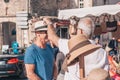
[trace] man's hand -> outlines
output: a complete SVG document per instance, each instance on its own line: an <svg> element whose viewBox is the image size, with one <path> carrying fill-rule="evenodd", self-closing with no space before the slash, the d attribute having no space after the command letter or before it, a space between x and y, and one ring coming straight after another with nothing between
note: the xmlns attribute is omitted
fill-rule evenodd
<svg viewBox="0 0 120 80"><path fill-rule="evenodd" d="M52 20L49 18L43 18L43 21L48 25L52 24Z"/></svg>
<svg viewBox="0 0 120 80"><path fill-rule="evenodd" d="M58 46L58 42L59 38L56 34L54 27L54 26L51 19L49 18L43 18L43 20L47 25L48 29L47 33L48 31L48 38L51 42L52 41L53 44L57 46Z"/></svg>

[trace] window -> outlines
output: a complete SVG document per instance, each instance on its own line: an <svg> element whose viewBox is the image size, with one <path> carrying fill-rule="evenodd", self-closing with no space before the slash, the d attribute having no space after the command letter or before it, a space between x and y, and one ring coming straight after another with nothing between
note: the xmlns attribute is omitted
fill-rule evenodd
<svg viewBox="0 0 120 80"><path fill-rule="evenodd" d="M84 6L84 4L82 3L80 3L80 8L83 8Z"/></svg>
<svg viewBox="0 0 120 80"><path fill-rule="evenodd" d="M84 6L84 0L79 0L79 8L83 8Z"/></svg>
<svg viewBox="0 0 120 80"><path fill-rule="evenodd" d="M14 28L11 33L12 35L16 35L16 29Z"/></svg>
<svg viewBox="0 0 120 80"><path fill-rule="evenodd" d="M56 31L58 32L56 32L59 37L62 38L68 39L69 38L68 29L67 27L63 26L64 27L59 27Z"/></svg>
<svg viewBox="0 0 120 80"><path fill-rule="evenodd" d="M84 0L80 0L80 2L82 1Z"/></svg>
<svg viewBox="0 0 120 80"><path fill-rule="evenodd" d="M104 5L109 4L109 0L103 0L103 3Z"/></svg>
<svg viewBox="0 0 120 80"><path fill-rule="evenodd" d="M10 1L8 0L4 0L5 3L8 3Z"/></svg>

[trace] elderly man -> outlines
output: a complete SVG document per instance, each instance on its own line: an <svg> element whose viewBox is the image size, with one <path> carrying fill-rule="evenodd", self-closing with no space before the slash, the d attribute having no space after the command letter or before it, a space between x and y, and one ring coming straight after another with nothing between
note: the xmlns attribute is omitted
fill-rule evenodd
<svg viewBox="0 0 120 80"><path fill-rule="evenodd" d="M85 76L87 76L90 71L95 68L102 68L106 70L108 70L108 67L109 63L108 65L107 55L104 49L100 48L95 51L86 56L85 56L84 60L85 58ZM74 35L73 37L72 35L71 39L72 39L76 38L74 37L76 34L77 36L78 34L81 39L82 42L82 39L88 39L92 45L93 44L95 43L95 42L91 40L90 39L91 36L94 30L94 25L93 21L89 18L82 18L78 23L78 27L70 27L69 29L69 33L73 30L75 34ZM47 23L48 27L48 32L49 36L48 34L50 40L57 46L58 46L60 51L64 53L65 55L69 52L70 48L68 44L69 42L69 40L61 39L58 37L56 35L53 29L52 22L51 23L50 19L45 18L44 21ZM65 76L64 80L80 80L79 66L79 62L76 62L75 64L68 66L68 71L65 72ZM73 45L76 42L72 42ZM53 39L54 37L54 41Z"/></svg>
<svg viewBox="0 0 120 80"><path fill-rule="evenodd" d="M36 38L33 44L29 47L27 49L25 53L25 59L24 57L25 66L27 74L28 79L33 80L54 80L52 79L56 78L56 74L57 74L56 72L57 70L55 66L54 59L53 50L50 45L48 45L46 41L47 41L47 25L45 25L43 21L39 21L35 23L35 28L34 33L35 31Z"/></svg>

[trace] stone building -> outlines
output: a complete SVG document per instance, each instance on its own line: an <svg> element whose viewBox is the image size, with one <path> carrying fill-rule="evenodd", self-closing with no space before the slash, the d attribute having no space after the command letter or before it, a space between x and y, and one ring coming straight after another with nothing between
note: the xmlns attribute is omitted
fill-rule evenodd
<svg viewBox="0 0 120 80"><path fill-rule="evenodd" d="M69 0L69 8L81 8L88 7L97 6L104 5L115 4L119 2L120 2L120 0Z"/></svg>
<svg viewBox="0 0 120 80"><path fill-rule="evenodd" d="M16 40L19 42L20 42L21 36L20 38L21 34L21 29L19 29L16 25L16 12L19 11L27 11L28 9L28 1L26 0L18 0L20 1L16 0L0 0L0 7L1 5L0 10L0 50L3 44L4 45L11 45L12 42Z"/></svg>
<svg viewBox="0 0 120 80"><path fill-rule="evenodd" d="M116 3L120 2L120 0L93 0L93 6L106 5L112 4L116 4Z"/></svg>
<svg viewBox="0 0 120 80"><path fill-rule="evenodd" d="M30 27L26 28L20 28L20 27L16 25L17 21L16 13L22 11L26 11L31 14L37 13L39 17L40 16L47 16L45 15L53 16L57 16L57 12L58 8L61 9L67 8L68 6L68 0L0 0L0 6L1 4L0 10L1 14L0 12L0 50L2 47L2 45L7 45L11 46L12 42L16 40L19 43L20 47L24 47L29 45L29 43L33 37L30 36L34 35L31 31L34 27L31 25L27 25Z"/></svg>

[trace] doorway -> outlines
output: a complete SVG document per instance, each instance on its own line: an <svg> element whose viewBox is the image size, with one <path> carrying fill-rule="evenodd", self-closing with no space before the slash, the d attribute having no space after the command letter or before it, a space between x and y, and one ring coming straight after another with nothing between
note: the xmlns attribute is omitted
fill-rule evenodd
<svg viewBox="0 0 120 80"><path fill-rule="evenodd" d="M16 41L16 23L12 22L4 22L2 23L2 27L3 41L3 45L9 45L10 48L12 43L14 41Z"/></svg>

